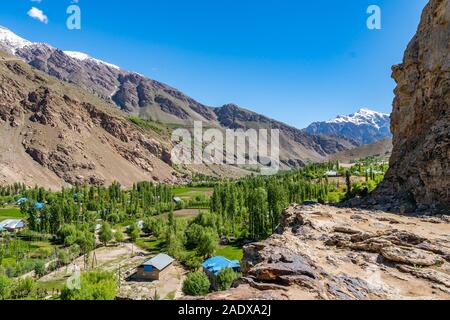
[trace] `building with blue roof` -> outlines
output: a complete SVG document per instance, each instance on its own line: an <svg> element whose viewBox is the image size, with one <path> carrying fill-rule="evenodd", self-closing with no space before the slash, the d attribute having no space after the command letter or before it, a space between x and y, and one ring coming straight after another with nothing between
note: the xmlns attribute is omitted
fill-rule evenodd
<svg viewBox="0 0 450 320"><path fill-rule="evenodd" d="M42 203L39 202L35 204L35 208L38 209L44 209L45 205L46 204Z"/></svg>
<svg viewBox="0 0 450 320"><path fill-rule="evenodd" d="M224 257L220 256L216 256L209 259L203 262L202 265L204 271L207 275L211 282L213 289L216 285L216 279L220 272L225 269L231 269L236 272L240 272L241 266L239 260L230 260Z"/></svg>

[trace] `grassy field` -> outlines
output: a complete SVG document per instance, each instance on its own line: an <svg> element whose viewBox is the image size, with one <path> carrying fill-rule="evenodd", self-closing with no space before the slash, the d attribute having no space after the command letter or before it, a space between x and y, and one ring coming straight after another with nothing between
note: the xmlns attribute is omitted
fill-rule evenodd
<svg viewBox="0 0 450 320"><path fill-rule="evenodd" d="M143 249L148 251L152 253L159 253L164 249L165 245L165 241L163 240L156 239L155 237L150 237L148 238L140 238L136 241L136 245L137 245Z"/></svg>
<svg viewBox="0 0 450 320"><path fill-rule="evenodd" d="M1 209L0 207L0 221L3 221L9 219L20 219L24 218L24 216L20 211L20 209L16 208L11 208Z"/></svg>
<svg viewBox="0 0 450 320"><path fill-rule="evenodd" d="M65 287L66 281L64 280L53 280L49 281L38 281L37 284L37 288L43 290L49 291L50 292L54 290L61 290Z"/></svg>
<svg viewBox="0 0 450 320"><path fill-rule="evenodd" d="M225 246L221 246L216 250L215 255L218 256L222 256L230 260L237 260L241 261L243 258L243 254L242 245L239 243L235 242Z"/></svg>
<svg viewBox="0 0 450 320"><path fill-rule="evenodd" d="M233 260L239 260L239 261L243 259L243 251L242 246L239 242L235 242L228 245L223 246L219 246L215 253L216 256L222 256L228 259ZM157 239L154 237L144 237L140 238L136 241L136 245L152 253L159 253L163 251L166 244L164 240Z"/></svg>
<svg viewBox="0 0 450 320"><path fill-rule="evenodd" d="M201 187L177 187L172 190L174 195L175 196L179 197L184 200L189 200L193 199L198 196L200 196L211 197L213 193L214 189L213 188Z"/></svg>

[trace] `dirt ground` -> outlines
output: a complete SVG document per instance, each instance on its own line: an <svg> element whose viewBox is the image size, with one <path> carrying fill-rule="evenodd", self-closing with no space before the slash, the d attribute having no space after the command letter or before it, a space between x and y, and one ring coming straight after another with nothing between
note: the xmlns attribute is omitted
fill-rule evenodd
<svg viewBox="0 0 450 320"><path fill-rule="evenodd" d="M184 210L179 210L174 212L174 216L177 218L193 218L199 215L201 211L206 211L203 209L182 209Z"/></svg>
<svg viewBox="0 0 450 320"><path fill-rule="evenodd" d="M120 279L120 284L118 297L123 299L142 300L150 300L155 298L155 293L161 299L177 298L182 295L181 288L186 272L182 267L176 264L172 266L170 270L160 281L150 282L137 282L127 281L126 279L135 272L137 267L142 263L152 257L149 253L134 245L127 243L123 245L103 247L99 248L90 254L88 267L89 271L93 269L115 272ZM85 271L85 263L83 257L79 257L68 266L58 269L39 280L40 283L58 283L65 284L73 280L77 273L81 271Z"/></svg>
<svg viewBox="0 0 450 320"><path fill-rule="evenodd" d="M170 266L167 272L161 276L160 280L156 281L122 281L121 284L118 295L118 299L147 300L170 300L177 299L183 296L182 289L182 285L187 273L179 264L175 263L174 265Z"/></svg>

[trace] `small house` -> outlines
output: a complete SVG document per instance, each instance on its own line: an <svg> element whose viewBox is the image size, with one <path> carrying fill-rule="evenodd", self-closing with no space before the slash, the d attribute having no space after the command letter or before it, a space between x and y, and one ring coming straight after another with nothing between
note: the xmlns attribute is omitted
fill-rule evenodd
<svg viewBox="0 0 450 320"><path fill-rule="evenodd" d="M168 272L170 268L175 260L171 257L165 254L158 254L158 255L139 266L137 270L137 277L142 280L152 281L159 280L161 276Z"/></svg>
<svg viewBox="0 0 450 320"><path fill-rule="evenodd" d="M328 177L339 177L339 173L336 171L330 171L332 170L328 171L324 174Z"/></svg>
<svg viewBox="0 0 450 320"><path fill-rule="evenodd" d="M0 229L7 230L5 231L13 232L21 230L25 228L25 224L26 225L24 220L14 219L10 219L0 222Z"/></svg>
<svg viewBox="0 0 450 320"><path fill-rule="evenodd" d="M16 203L18 205L20 205L29 201L27 198L21 198L17 200Z"/></svg>
<svg viewBox="0 0 450 320"><path fill-rule="evenodd" d="M176 204L180 204L184 202L183 201L180 197L174 197L173 200Z"/></svg>
<svg viewBox="0 0 450 320"><path fill-rule="evenodd" d="M241 266L239 260L230 260L224 257L220 256L216 256L209 259L203 262L202 266L204 271L210 280L213 288L216 286L216 281L217 277L222 270L227 269L231 269L236 272L240 272Z"/></svg>
<svg viewBox="0 0 450 320"><path fill-rule="evenodd" d="M35 209L36 209L40 210L45 208L45 204L43 203L38 202L38 203L35 204Z"/></svg>

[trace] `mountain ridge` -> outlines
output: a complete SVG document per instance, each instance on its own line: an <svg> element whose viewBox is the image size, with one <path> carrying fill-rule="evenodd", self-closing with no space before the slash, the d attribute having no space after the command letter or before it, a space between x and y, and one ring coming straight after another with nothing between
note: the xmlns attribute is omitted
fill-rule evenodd
<svg viewBox="0 0 450 320"><path fill-rule="evenodd" d="M191 126L194 121L202 121L206 126L227 129L238 126L250 129L266 128L270 126L281 130L281 161L285 167L298 167L309 161L324 161L328 155L355 147L355 143L341 137L328 137L312 135L301 130L267 117L231 104L220 107L213 107L202 104L174 88L166 84L145 77L137 73L125 71L119 67L92 57L84 53L73 51L63 51L46 44L30 42L16 35L8 29L2 27L3 33L7 32L10 39L16 39L16 41L3 42L3 45L14 42L10 51L33 67L42 71L60 80L75 84L88 92L93 93L106 102L116 105L121 110L133 115L170 125ZM232 113L239 121L233 123Z"/></svg>
<svg viewBox="0 0 450 320"><path fill-rule="evenodd" d="M284 168L300 167L309 161L325 161L329 155L352 149L361 145L358 139L350 138L344 135L313 134L230 103L220 107L212 107L203 104L174 88L166 84L145 77L135 72L129 72L115 65L95 58L85 53L74 51L64 51L47 44L31 42L17 35L5 27L0 27L0 48L20 58L33 67L46 73L60 80L74 84L125 112L146 119L172 125L178 125L182 127L191 126L196 121L201 121L207 126L222 129L248 129L271 128L280 130L281 162Z"/></svg>
<svg viewBox="0 0 450 320"><path fill-rule="evenodd" d="M374 111L367 108L362 108L355 113L345 116L341 115L327 121L315 122L308 126L305 131L311 134L333 136L341 136L355 142L358 147L363 145L372 144L393 136L390 131L390 115L383 113Z"/></svg>

